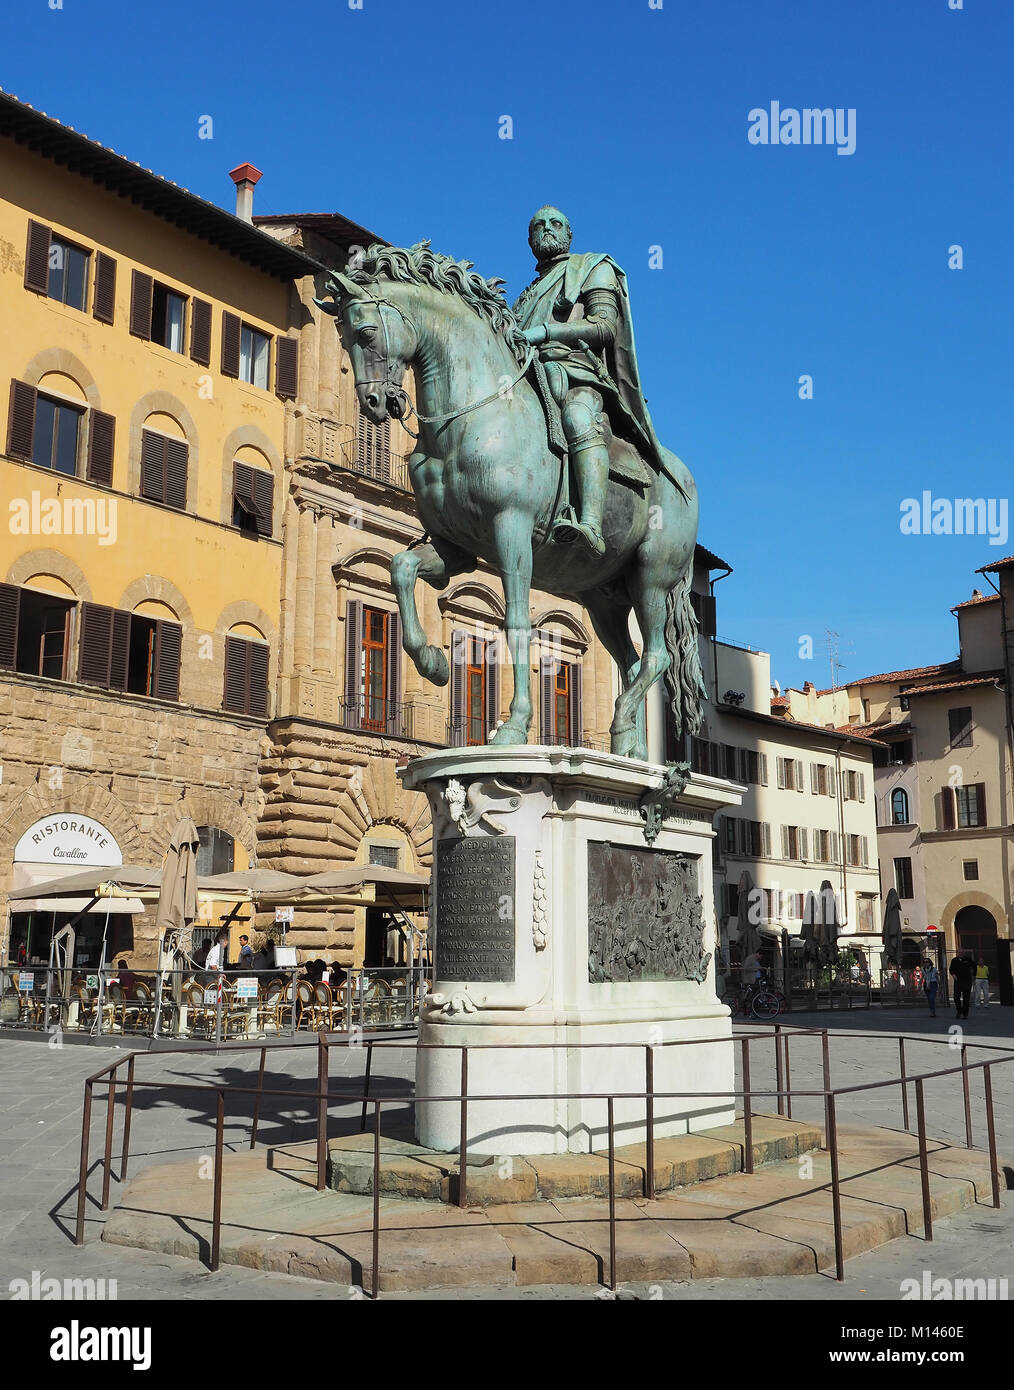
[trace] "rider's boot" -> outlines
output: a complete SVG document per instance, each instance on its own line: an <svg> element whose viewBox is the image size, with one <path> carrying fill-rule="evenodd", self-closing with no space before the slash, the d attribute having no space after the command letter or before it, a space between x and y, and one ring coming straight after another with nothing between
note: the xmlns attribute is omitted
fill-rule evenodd
<svg viewBox="0 0 1014 1390"><path fill-rule="evenodd" d="M565 520L558 523L553 531L554 539L567 542L577 540L594 555L601 556L605 554L606 544L601 527L608 480L609 460L608 449L604 443L596 442L572 448L571 458L581 502L580 521Z"/></svg>

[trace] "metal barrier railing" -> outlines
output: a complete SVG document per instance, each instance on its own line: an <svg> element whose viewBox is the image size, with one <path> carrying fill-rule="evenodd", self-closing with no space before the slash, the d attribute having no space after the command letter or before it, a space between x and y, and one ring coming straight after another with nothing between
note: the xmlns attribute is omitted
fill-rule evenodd
<svg viewBox="0 0 1014 1390"><path fill-rule="evenodd" d="M886 1041L882 1034L776 1025L768 1032L737 1033L733 1040L740 1047L742 1087L725 1093L708 1090L708 1100L743 1101L743 1170L754 1173L753 1104L759 1098L775 1098L778 1114L791 1119L793 1099L822 1098L824 1105L824 1146L829 1154L836 1279L845 1280L838 1122L838 1100L889 1087L900 1087L905 1132L910 1133L909 1088L915 1088L924 1239L933 1240L924 1089L926 1081L961 1075L967 1149L973 1148L970 1074L982 1070L992 1205L1001 1206L991 1068L1014 1062L1014 1049L991 1043L962 1043L960 1065L915 1074L906 1070L905 1043L951 1046L951 1039L899 1036L899 1075L887 1079L831 1088L830 1039ZM446 1103L460 1106L457 1206L467 1207L468 1101L602 1100L606 1105L608 1173L609 1288L616 1289L615 1101L644 1101L645 1111L644 1197L654 1198L655 1104L658 1100L701 1100L701 1092L657 1091L653 1085L655 1049L715 1045L715 1038L687 1039L644 1045L644 1091L523 1094L468 1093L468 1053L502 1047L494 1043L461 1045L461 1085L457 1095L370 1095L373 1048L405 1045L393 1040L368 1040L363 1094L358 1100L330 1093L329 1036L319 1033L316 1087L304 1094L309 1111L316 1114L316 1189L326 1188L328 1117L331 1104L362 1104L361 1131L373 1106L372 1251L371 1298L379 1297L381 1112L384 1105ZM168 1091L215 1091L217 1096L212 1227L209 1267L214 1272L220 1267L226 1094L254 1096L250 1149L255 1148L263 1096L283 1096L291 1106L293 1091L263 1087L267 1047L261 1046L257 1087L226 1086L216 1083L148 1081L135 1077L135 1053L121 1058L86 1078L74 1244L84 1244L93 1089L104 1083L107 1093L101 1210L108 1210L114 1134L115 1101L121 1068L126 1068L123 1133L119 1181L126 1180L134 1090L142 1086ZM820 1037L822 1088L792 1088L790 1041ZM751 1044L774 1040L776 1089L757 1089L751 1086ZM625 1043L563 1043L510 1044L511 1049L590 1049L642 1046ZM981 1061L968 1061L969 1047L1007 1054ZM416 1043L416 1049L446 1045Z"/></svg>
<svg viewBox="0 0 1014 1390"><path fill-rule="evenodd" d="M305 966L268 970L166 971L11 966L0 968L0 1027L53 1033L59 1031L100 1036L142 1036L173 1040L192 1038L219 1043L254 1036L295 1037L300 1031L341 1031L414 1028L418 1024L419 1005L429 986L428 967L331 968L329 983L308 977Z"/></svg>

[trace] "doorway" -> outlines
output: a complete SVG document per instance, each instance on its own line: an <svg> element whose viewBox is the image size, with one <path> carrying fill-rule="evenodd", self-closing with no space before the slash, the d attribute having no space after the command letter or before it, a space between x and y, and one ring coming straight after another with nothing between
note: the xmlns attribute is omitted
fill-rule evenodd
<svg viewBox="0 0 1014 1390"><path fill-rule="evenodd" d="M987 909L974 905L961 908L955 916L955 930L957 949L959 953L966 951L971 952L975 961L982 955L989 970L990 983L994 984L998 981L997 928L995 918Z"/></svg>

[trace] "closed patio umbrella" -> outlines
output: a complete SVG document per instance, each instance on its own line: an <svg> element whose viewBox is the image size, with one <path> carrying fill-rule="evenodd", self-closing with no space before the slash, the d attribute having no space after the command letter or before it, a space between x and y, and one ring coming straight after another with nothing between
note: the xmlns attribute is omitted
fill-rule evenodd
<svg viewBox="0 0 1014 1390"><path fill-rule="evenodd" d="M163 864L155 923L160 939L158 987L153 1032L157 1037L163 1002L162 975L168 957L172 969L180 956L189 957L193 923L197 915L197 855L200 843L196 826L191 818L185 816L179 822L169 843ZM174 983L174 996L177 1007L180 1002L179 987L182 983L182 974L177 974Z"/></svg>
<svg viewBox="0 0 1014 1390"><path fill-rule="evenodd" d="M738 885L737 910L738 937L743 958L759 949L761 944L761 937L756 919L759 915L756 901L758 892L748 871L744 870L741 874Z"/></svg>
<svg viewBox="0 0 1014 1390"><path fill-rule="evenodd" d="M804 961L816 961L819 955L821 926L819 897L812 890L808 890L805 897L800 936L804 944Z"/></svg>
<svg viewBox="0 0 1014 1390"><path fill-rule="evenodd" d="M883 958L899 966L901 961L902 939L902 916L899 895L893 886L888 892L885 903L882 937L884 945Z"/></svg>
<svg viewBox="0 0 1014 1390"><path fill-rule="evenodd" d="M819 898L820 916L820 941L822 956L825 962L832 962L837 956L837 942L841 926L837 895L830 881L825 879L821 885Z"/></svg>

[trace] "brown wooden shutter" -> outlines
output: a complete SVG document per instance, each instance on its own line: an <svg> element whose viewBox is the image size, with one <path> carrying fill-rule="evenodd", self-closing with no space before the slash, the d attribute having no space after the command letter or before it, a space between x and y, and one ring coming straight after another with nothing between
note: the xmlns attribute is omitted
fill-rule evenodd
<svg viewBox="0 0 1014 1390"><path fill-rule="evenodd" d="M555 664L552 658L543 655L540 660L540 744L551 745L554 741L553 714Z"/></svg>
<svg viewBox="0 0 1014 1390"><path fill-rule="evenodd" d="M350 599L346 602L345 665L344 679L345 711L345 725L350 728L359 728L361 720L360 709L361 698L360 675L361 654L363 635L363 606L361 601Z"/></svg>
<svg viewBox="0 0 1014 1390"><path fill-rule="evenodd" d="M130 321L129 330L132 335L145 339L150 339L151 333L152 300L153 282L152 277L136 269L132 271Z"/></svg>
<svg viewBox="0 0 1014 1390"><path fill-rule="evenodd" d="M12 457L28 461L32 459L37 392L35 388L21 381L12 380L11 386L7 444L7 453Z"/></svg>
<svg viewBox="0 0 1014 1390"><path fill-rule="evenodd" d="M91 410L89 420L89 432L86 476L90 480L106 486L112 486L115 433L115 416L96 410Z"/></svg>
<svg viewBox="0 0 1014 1390"><path fill-rule="evenodd" d="M192 302L190 358L204 366L210 365L211 352L212 310L210 303L195 297Z"/></svg>
<svg viewBox="0 0 1014 1390"><path fill-rule="evenodd" d="M280 336L276 340L276 394L283 398L295 399L297 394L298 376L298 339Z"/></svg>
<svg viewBox="0 0 1014 1390"><path fill-rule="evenodd" d="M123 611L100 605L84 602L81 608L81 623L79 649L79 678L82 682L119 690L126 690L131 615Z"/></svg>
<svg viewBox="0 0 1014 1390"><path fill-rule="evenodd" d="M93 318L108 324L114 323L115 305L116 260L102 251L96 253L94 290L93 295Z"/></svg>
<svg viewBox="0 0 1014 1390"><path fill-rule="evenodd" d="M985 783L975 784L975 788L977 808L977 826L983 826L987 825L986 814Z"/></svg>
<svg viewBox="0 0 1014 1390"><path fill-rule="evenodd" d="M483 658L485 678L484 742L489 739L491 731L500 719L500 664L499 657L503 638L494 638L485 642L483 649Z"/></svg>
<svg viewBox="0 0 1014 1390"><path fill-rule="evenodd" d="M0 582L0 668L11 669L16 668L20 599L20 589L16 586Z"/></svg>
<svg viewBox="0 0 1014 1390"><path fill-rule="evenodd" d="M28 224L28 233L26 254L24 283L26 288L44 295L48 292L49 261L51 237L51 229L47 226L30 220Z"/></svg>
<svg viewBox="0 0 1014 1390"><path fill-rule="evenodd" d="M716 601L713 595L701 595L701 617L700 630L702 636L714 636L717 630L716 619Z"/></svg>
<svg viewBox="0 0 1014 1390"><path fill-rule="evenodd" d="M248 692L247 712L254 717L266 718L268 711L268 686L269 654L268 647L261 642L251 641L246 644L248 648L247 660L248 672L247 688Z"/></svg>
<svg viewBox="0 0 1014 1390"><path fill-rule="evenodd" d="M166 437L149 430L142 430L141 467L141 495L152 500L165 501L165 454L168 441Z"/></svg>
<svg viewBox="0 0 1014 1390"><path fill-rule="evenodd" d="M259 534L271 538L273 531L273 501L274 479L273 473L263 469L251 470L252 498L257 510L257 529Z"/></svg>
<svg viewBox="0 0 1014 1390"><path fill-rule="evenodd" d="M248 511L252 516L254 513L253 484L253 470L248 466L238 461L234 461L233 490L233 497L234 503L239 504L242 511Z"/></svg>
<svg viewBox="0 0 1014 1390"><path fill-rule="evenodd" d="M468 634L460 630L453 630L452 634L451 649L451 695L449 741L450 745L455 747L464 746L467 740L465 701L465 687L469 648L468 643Z"/></svg>
<svg viewBox="0 0 1014 1390"><path fill-rule="evenodd" d="M179 624L170 621L156 620L156 667L153 693L159 698L169 701L178 701L179 695L182 629Z"/></svg>
<svg viewBox="0 0 1014 1390"><path fill-rule="evenodd" d="M246 712L248 671L246 648L248 644L242 639L227 635L225 641L224 686L223 709L241 713Z"/></svg>
<svg viewBox="0 0 1014 1390"><path fill-rule="evenodd" d="M943 829L954 829L956 825L956 800L954 788L948 786L943 788L941 792L941 804L943 825Z"/></svg>
<svg viewBox="0 0 1014 1390"><path fill-rule="evenodd" d="M583 746L583 712L582 689L582 667L580 662L573 662L570 669L570 695L569 699L570 709L571 741L572 746L577 747Z"/></svg>
<svg viewBox="0 0 1014 1390"><path fill-rule="evenodd" d="M386 652L387 674L387 699L386 724L387 732L391 734L401 734L404 730L403 713L401 707L401 675L402 655L400 625L400 619L398 613L390 612L387 618L387 648Z"/></svg>
<svg viewBox="0 0 1014 1390"><path fill-rule="evenodd" d="M165 441L166 466L165 471L165 503L180 510L186 509L187 488L188 445L185 441L168 438Z"/></svg>
<svg viewBox="0 0 1014 1390"><path fill-rule="evenodd" d="M221 371L224 375L238 379L239 371L241 322L238 316L223 311L222 321Z"/></svg>

